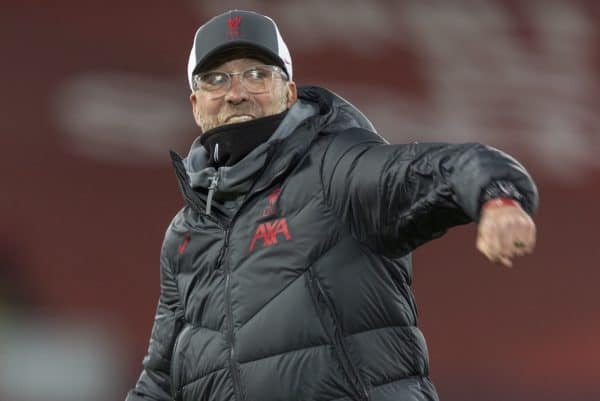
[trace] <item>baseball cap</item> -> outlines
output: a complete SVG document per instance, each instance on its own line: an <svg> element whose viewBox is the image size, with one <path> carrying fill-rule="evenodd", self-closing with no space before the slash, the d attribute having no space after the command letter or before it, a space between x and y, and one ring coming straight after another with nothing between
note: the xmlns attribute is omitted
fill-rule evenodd
<svg viewBox="0 0 600 401"><path fill-rule="evenodd" d="M217 57L228 53L235 54L239 51L240 56L255 56L260 60L268 59L284 69L290 79L292 78L292 66L290 53L280 34L277 26L271 18L252 11L232 10L214 17L203 25L196 31L188 63L188 81L191 89L193 89L193 76L204 69L213 60Z"/></svg>

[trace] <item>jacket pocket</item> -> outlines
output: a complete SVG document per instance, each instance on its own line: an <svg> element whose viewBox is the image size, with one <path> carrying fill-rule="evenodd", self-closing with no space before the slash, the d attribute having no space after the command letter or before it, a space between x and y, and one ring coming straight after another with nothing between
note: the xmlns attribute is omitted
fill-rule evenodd
<svg viewBox="0 0 600 401"><path fill-rule="evenodd" d="M345 377L353 392L352 400L356 401L369 401L368 391L349 355L345 342L342 328L334 308L333 303L325 291L316 275L312 267L308 269L308 285L315 308L322 326L329 337L336 357L344 373Z"/></svg>

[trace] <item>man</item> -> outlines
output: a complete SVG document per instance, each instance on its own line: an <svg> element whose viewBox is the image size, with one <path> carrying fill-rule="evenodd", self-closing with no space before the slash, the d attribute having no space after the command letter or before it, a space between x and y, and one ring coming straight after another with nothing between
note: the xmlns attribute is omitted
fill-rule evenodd
<svg viewBox="0 0 600 401"><path fill-rule="evenodd" d="M536 229L530 217L537 205L536 187L522 166L502 152L479 144L416 143L390 146L356 108L330 91L318 87L297 88L292 78L292 60L274 21L257 13L234 10L211 19L196 32L188 66L193 115L202 132L184 160L172 152L173 163L186 204L168 227L161 253L161 292L143 372L126 400L239 401L326 401L438 400L429 378L426 343L416 324L416 310L410 287L412 274L410 252L425 242L442 235L449 227L474 221L479 223L477 246L490 260L510 265L514 257L533 251Z"/></svg>

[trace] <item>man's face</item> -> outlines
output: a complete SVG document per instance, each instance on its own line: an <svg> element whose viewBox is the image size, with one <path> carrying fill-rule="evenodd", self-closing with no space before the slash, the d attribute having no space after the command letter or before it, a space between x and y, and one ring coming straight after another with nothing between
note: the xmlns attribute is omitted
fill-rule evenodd
<svg viewBox="0 0 600 401"><path fill-rule="evenodd" d="M275 79L270 91L256 94L250 93L242 86L239 75L235 75L232 80L230 89L222 96L217 98L202 90L195 90L190 96L195 120L198 126L205 132L216 127L233 123L237 123L280 113L291 106L297 99L297 90L294 82L278 78ZM241 58L225 62L212 70L230 73L240 72L254 66L264 64L254 59L246 58Z"/></svg>

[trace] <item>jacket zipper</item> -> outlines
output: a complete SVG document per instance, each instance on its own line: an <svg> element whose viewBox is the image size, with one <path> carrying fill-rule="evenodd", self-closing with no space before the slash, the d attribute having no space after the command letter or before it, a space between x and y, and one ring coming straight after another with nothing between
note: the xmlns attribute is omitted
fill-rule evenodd
<svg viewBox="0 0 600 401"><path fill-rule="evenodd" d="M367 389L360 376L356 368L353 364L350 358L346 347L344 343L341 331L341 327L338 321L332 305L323 288L319 280L314 275L311 269L309 269L309 275L311 280L316 283L317 289L320 295L324 300L333 320L334 330L334 347L339 357L342 364L342 367L351 385L358 395L361 401L369 401L369 395Z"/></svg>
<svg viewBox="0 0 600 401"><path fill-rule="evenodd" d="M239 376L239 372L236 366L235 353L235 338L233 324L233 315L231 301L231 270L229 264L224 259L226 253L229 245L229 239L232 225L230 224L225 230L225 236L223 249L218 258L217 270L223 263L225 268L225 295L226 307L227 329L227 339L229 346L229 366L234 386L234 393L237 400L242 400L241 381Z"/></svg>
<svg viewBox="0 0 600 401"><path fill-rule="evenodd" d="M207 196L206 207L206 211L205 209L206 214L210 216L211 214L212 200L215 192L218 186L219 178L219 171L218 169L214 176L210 178L210 182L209 191Z"/></svg>

